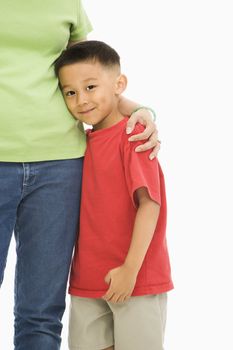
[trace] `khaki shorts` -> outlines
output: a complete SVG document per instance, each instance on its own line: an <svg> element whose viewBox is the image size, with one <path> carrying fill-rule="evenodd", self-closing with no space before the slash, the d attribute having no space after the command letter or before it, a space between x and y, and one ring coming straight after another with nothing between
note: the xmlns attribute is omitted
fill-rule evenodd
<svg viewBox="0 0 233 350"><path fill-rule="evenodd" d="M99 350L107 348L114 345L114 350L143 350L147 349L156 350L163 350L163 344L166 316L167 294L162 294L132 297L127 301L120 304L114 304L101 299L74 297L71 297L69 330L69 350Z"/></svg>

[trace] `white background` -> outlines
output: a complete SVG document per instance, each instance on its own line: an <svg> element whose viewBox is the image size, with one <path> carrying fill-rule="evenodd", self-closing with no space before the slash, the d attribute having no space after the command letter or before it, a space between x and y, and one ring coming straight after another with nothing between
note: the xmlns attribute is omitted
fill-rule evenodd
<svg viewBox="0 0 233 350"><path fill-rule="evenodd" d="M134 100L153 107L157 113L157 124L162 142L162 148L159 155L166 177L169 214L168 229L167 233L170 251L175 290L169 293L168 315L165 350L206 350L233 349L232 328L232 300L233 296L232 277L233 266L231 237L233 233L232 216L232 183L233 179L232 154L233 150L231 122L233 118L232 95L233 78L232 65L233 60L232 49L233 22L230 1L186 0L146 0L142 1L120 0L101 0L97 1L85 0L85 6L95 30L88 38L104 40L115 48L121 56L123 71L127 74L129 81L126 96ZM0 295L0 349L9 350L13 349L12 343L13 273L15 260L14 243L12 243L3 285ZM62 349L67 350L67 311L64 318L63 344Z"/></svg>

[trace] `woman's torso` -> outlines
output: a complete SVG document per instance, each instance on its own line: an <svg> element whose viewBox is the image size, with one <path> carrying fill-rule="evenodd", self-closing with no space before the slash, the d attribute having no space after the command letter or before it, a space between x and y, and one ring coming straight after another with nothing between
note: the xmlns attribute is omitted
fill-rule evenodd
<svg viewBox="0 0 233 350"><path fill-rule="evenodd" d="M72 158L83 155L85 148L85 137L82 126L77 127L75 121L66 108L54 74L53 64L55 60L66 47L71 35L73 40L78 40L87 35L91 28L87 18L82 11L82 17L78 16L80 3L76 0L55 0L47 1L25 0L21 1L9 0L1 2L0 9L0 45L1 49L0 60L0 161L6 161L23 162Z"/></svg>

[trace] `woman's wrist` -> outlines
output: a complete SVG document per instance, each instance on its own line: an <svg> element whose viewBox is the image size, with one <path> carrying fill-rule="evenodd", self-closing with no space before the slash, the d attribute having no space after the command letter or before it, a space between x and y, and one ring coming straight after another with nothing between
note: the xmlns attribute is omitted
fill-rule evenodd
<svg viewBox="0 0 233 350"><path fill-rule="evenodd" d="M153 120L156 121L156 114L154 110L150 107L144 106L138 106L140 107L136 107L131 114L131 115L141 110L145 110L149 111L151 115Z"/></svg>

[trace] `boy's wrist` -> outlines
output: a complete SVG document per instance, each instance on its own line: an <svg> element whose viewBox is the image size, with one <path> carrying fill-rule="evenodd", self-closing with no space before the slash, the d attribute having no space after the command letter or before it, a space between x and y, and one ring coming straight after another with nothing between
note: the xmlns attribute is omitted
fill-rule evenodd
<svg viewBox="0 0 233 350"><path fill-rule="evenodd" d="M134 263L136 262L127 261L127 258L126 261L124 263L124 267L131 273L137 275L139 271L141 266L139 266L139 264Z"/></svg>

